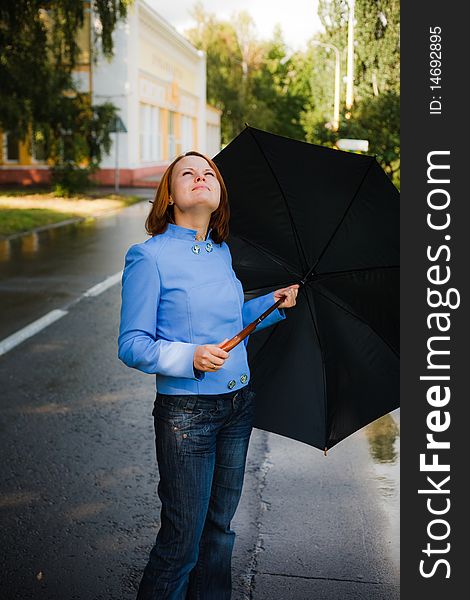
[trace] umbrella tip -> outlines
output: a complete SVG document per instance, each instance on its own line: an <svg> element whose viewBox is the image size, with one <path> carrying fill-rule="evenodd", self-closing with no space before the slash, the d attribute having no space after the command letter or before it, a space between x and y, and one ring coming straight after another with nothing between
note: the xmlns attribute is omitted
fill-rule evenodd
<svg viewBox="0 0 470 600"><path fill-rule="evenodd" d="M328 456L327 455L328 448L326 446L324 449L324 456Z"/></svg>
<svg viewBox="0 0 470 600"><path fill-rule="evenodd" d="M247 129L249 126L249 125L246 121L244 124Z"/></svg>

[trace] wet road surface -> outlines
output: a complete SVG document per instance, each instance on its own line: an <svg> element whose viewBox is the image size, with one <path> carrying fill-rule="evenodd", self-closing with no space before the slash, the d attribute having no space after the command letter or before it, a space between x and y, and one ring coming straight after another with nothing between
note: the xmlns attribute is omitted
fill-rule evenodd
<svg viewBox="0 0 470 600"><path fill-rule="evenodd" d="M159 509L153 426L154 377L126 368L116 357L121 287L117 284L96 297L84 298L64 317L0 357L0 447L3 459L0 508L2 516L2 555L0 568L2 597L13 600L134 600L141 573L158 529ZM238 533L234 554L234 600L337 600L398 600L398 481L399 447L397 413L374 423L332 449L327 456L309 446L255 429L252 437L243 496L232 527ZM41 257L13 249L15 269L4 260L1 287L2 337L50 310L73 300L91 286L122 269L125 250L132 243L147 238L142 226L149 206L144 202L100 222L92 231L60 232L58 241L39 242Z"/></svg>
<svg viewBox="0 0 470 600"><path fill-rule="evenodd" d="M0 239L0 307L2 317L0 321L0 340L50 311L68 304L90 287L122 269L125 251L133 243L145 240L148 236L144 229L144 222L150 207L147 198L153 198L153 192L149 188L138 193L147 199L120 212L76 224L52 229L6 241Z"/></svg>

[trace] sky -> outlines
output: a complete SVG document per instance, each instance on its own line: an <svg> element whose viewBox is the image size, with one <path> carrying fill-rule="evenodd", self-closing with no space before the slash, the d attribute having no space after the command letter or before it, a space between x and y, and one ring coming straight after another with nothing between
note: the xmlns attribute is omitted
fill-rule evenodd
<svg viewBox="0 0 470 600"><path fill-rule="evenodd" d="M244 10L252 16L256 26L257 34L260 39L270 38L277 22L281 25L285 42L293 50L299 50L304 49L306 43L314 34L322 29L317 13L318 0L202 0L203 5L207 11L215 14L218 19L229 19L234 12ZM193 25L189 12L195 4L195 0L147 0L145 1L181 33Z"/></svg>

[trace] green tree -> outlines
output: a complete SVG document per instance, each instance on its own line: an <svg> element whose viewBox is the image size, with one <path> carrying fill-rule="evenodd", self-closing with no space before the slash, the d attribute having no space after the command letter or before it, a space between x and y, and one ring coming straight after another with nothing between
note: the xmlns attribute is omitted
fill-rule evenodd
<svg viewBox="0 0 470 600"><path fill-rule="evenodd" d="M312 100L302 115L302 121L308 141L333 145L338 137L369 139L369 153L377 154L377 158L398 187L400 158L399 141L399 52L399 0L355 0L355 40L354 103L349 115L342 104L339 130L336 134L324 126L330 119L333 97L334 65L333 60L325 59L325 50L312 44L307 51L307 60L312 64ZM349 11L348 2L344 0L319 0L319 15L325 30L317 39L322 42L335 44L341 52L341 73L346 74L347 40L347 27ZM341 85L341 98L345 98L345 81Z"/></svg>
<svg viewBox="0 0 470 600"><path fill-rule="evenodd" d="M400 10L399 0L356 0L355 16L356 20L355 75L355 101L350 119L344 121L340 132L343 137L355 137L369 140L369 153L376 154L377 158L396 186L400 185L400 70L399 22Z"/></svg>
<svg viewBox="0 0 470 600"><path fill-rule="evenodd" d="M354 138L369 139L369 153L375 154L377 159L394 183L398 188L400 181L400 101L397 93L391 90L377 96L365 99L360 102L354 112L354 118L350 120L348 128L349 135Z"/></svg>
<svg viewBox="0 0 470 600"><path fill-rule="evenodd" d="M355 100L359 103L363 100L391 91L399 94L400 80L400 61L399 30L400 4L399 0L356 0L355 10L356 28L356 36L355 55L356 61L354 89L355 93Z"/></svg>
<svg viewBox="0 0 470 600"><path fill-rule="evenodd" d="M222 141L225 145L242 130L245 122L257 127L304 140L305 136L300 120L300 113L306 103L309 92L308 81L300 76L303 71L303 58L301 53L291 53L284 42L279 26L275 31L271 40L258 41L252 18L245 11L235 13L229 22L217 19L213 14L206 13L201 3L197 3L193 11L196 26L186 32L187 37L196 47L205 51L207 56L207 101L222 110Z"/></svg>
<svg viewBox="0 0 470 600"><path fill-rule="evenodd" d="M81 92L73 78L73 71L80 59L82 49L79 44L77 33L84 26L87 8L90 4L98 20L97 27L92 28L94 39L90 46L100 48L107 58L113 55L112 33L118 20L125 18L130 0L93 0L89 3L73 0L18 0L0 4L0 128L23 140L32 140L32 144L40 144L45 155L58 170L59 174L86 164L91 171L99 164L103 151L108 151L110 144L109 131L115 115L115 108L110 104L103 106L91 106L89 94Z"/></svg>
<svg viewBox="0 0 470 600"><path fill-rule="evenodd" d="M271 39L264 42L261 46L263 61L253 77L252 93L253 101L250 110L250 120L255 125L269 130L275 133L296 139L305 140L305 132L300 120L301 112L307 104L310 96L310 85L305 66L304 56L301 52L291 53L282 37L280 26L277 26Z"/></svg>
<svg viewBox="0 0 470 600"><path fill-rule="evenodd" d="M349 6L347 0L319 0L318 13L324 32L316 36L308 45L305 55L305 68L309 70L310 89L311 93L309 102L301 116L301 121L306 133L307 141L333 146L337 138L337 134L331 128L334 107L335 63L335 54L333 50L315 44L318 42L335 46L340 51L340 70L342 75L346 74L347 56L347 39ZM340 98L344 100L346 88L343 78L340 83ZM340 123L344 118L344 106L340 106Z"/></svg>
<svg viewBox="0 0 470 600"><path fill-rule="evenodd" d="M206 53L207 67L207 101L222 111L221 134L223 144L229 142L240 130L240 123L243 127L244 112L243 107L243 92L244 78L242 62L242 55L236 32L232 23L217 20L215 15L207 13L201 3L197 3L192 11L192 15L196 22L195 26L185 33L192 44Z"/></svg>

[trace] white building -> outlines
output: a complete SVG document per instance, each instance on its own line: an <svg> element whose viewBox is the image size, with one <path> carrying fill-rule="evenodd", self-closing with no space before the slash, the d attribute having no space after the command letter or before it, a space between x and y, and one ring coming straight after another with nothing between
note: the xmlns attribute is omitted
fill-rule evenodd
<svg viewBox="0 0 470 600"><path fill-rule="evenodd" d="M211 156L215 155L220 149L220 112L206 104L206 59L204 53L196 49L143 0L136 0L129 10L127 22L119 25L115 33L115 57L111 63L102 58L93 69L93 104L109 99L121 109L119 113L128 133L119 134L119 157L120 179L123 184L133 184L157 176L172 159L183 152L194 149ZM114 176L115 147L102 163L101 182L111 183Z"/></svg>

